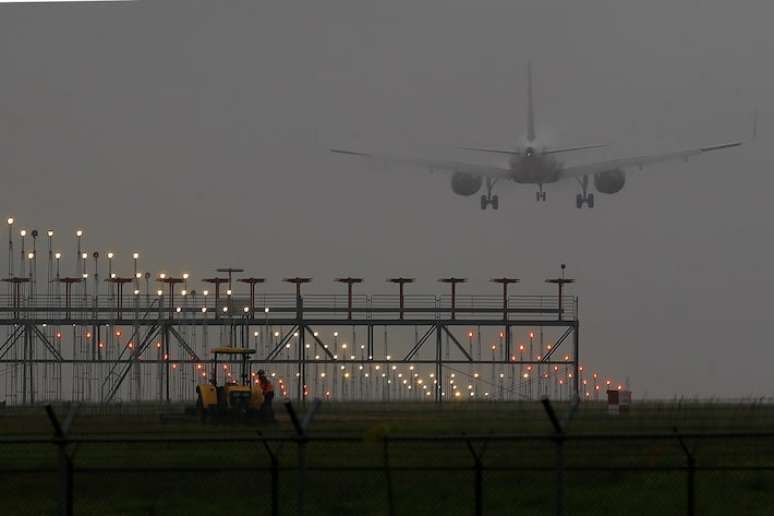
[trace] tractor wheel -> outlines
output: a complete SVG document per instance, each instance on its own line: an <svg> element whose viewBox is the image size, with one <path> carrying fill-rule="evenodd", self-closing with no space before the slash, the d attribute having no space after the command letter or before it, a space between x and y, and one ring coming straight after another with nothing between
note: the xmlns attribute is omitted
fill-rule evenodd
<svg viewBox="0 0 774 516"><path fill-rule="evenodd" d="M205 424L207 421L208 409L204 408L202 400L200 394L197 399L197 404L196 406L199 417L202 424Z"/></svg>

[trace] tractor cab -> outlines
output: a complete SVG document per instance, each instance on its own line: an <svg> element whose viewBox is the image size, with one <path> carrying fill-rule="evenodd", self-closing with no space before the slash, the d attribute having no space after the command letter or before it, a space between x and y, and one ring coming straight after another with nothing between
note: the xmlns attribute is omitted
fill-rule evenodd
<svg viewBox="0 0 774 516"><path fill-rule="evenodd" d="M256 350L232 347L220 347L212 349L213 359L211 375L208 383L200 384L196 387L197 397L197 407L202 421L212 418L233 417L242 419L251 416L257 415L263 403L263 396L260 386L251 382L250 357ZM235 364L241 365L239 377L234 376L233 372L228 368ZM222 368L223 383L219 385L218 374Z"/></svg>

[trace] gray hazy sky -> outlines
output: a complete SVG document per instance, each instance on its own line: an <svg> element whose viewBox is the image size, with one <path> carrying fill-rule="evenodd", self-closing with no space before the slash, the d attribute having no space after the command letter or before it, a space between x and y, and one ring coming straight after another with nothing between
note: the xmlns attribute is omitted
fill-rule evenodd
<svg viewBox="0 0 774 516"><path fill-rule="evenodd" d="M318 291L336 289L331 279L339 274L365 275L369 292L390 292L383 279L399 273L420 278L414 292L442 292L435 280L444 273L471 277L461 293L497 293L487 279L505 273L523 278L520 290L548 294L541 281L566 261L582 302L582 356L613 375L629 376L638 395L770 395L774 386L770 325L772 309L772 159L766 151L772 127L772 7L769 2L685 1L487 2L445 1L338 2L267 2L224 0L118 4L0 5L0 209L27 227L53 228L70 235L79 225L87 229L87 248L121 252L128 270L130 251L141 250L144 268L208 275L216 266L237 265L271 279L267 291L286 291L282 275L314 275ZM477 199L453 196L446 176L405 170L386 173L325 152L330 145L406 152L419 146L440 158L451 154L440 145L515 145L523 138L525 111L525 63L535 61L538 132L547 140L570 144L613 142L611 149L577 159L667 150L748 136L752 109L760 109L760 139L746 148L630 174L624 191L614 196L599 196L594 210L576 210L573 185L548 189L548 204L535 204L533 187L499 187L501 210L482 212ZM72 241L58 243L72 256Z"/></svg>

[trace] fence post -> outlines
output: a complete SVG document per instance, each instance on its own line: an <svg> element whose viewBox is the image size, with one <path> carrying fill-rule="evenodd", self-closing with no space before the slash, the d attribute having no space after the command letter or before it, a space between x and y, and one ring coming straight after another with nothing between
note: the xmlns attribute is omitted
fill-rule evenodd
<svg viewBox="0 0 774 516"><path fill-rule="evenodd" d="M481 461L472 444L469 438L465 442L474 459L474 514L477 516L482 516L483 512L482 466Z"/></svg>
<svg viewBox="0 0 774 516"><path fill-rule="evenodd" d="M556 482L557 486L556 495L556 516L562 516L564 513L564 485L565 481L564 460L564 432L558 419L548 398L543 398L542 403L554 429L555 433L554 441L556 445Z"/></svg>
<svg viewBox="0 0 774 516"><path fill-rule="evenodd" d="M388 447L389 439L387 435L384 436L383 447L384 463L385 475L387 486L387 492L388 512L389 516L394 516L395 513L394 508L393 490L392 479L389 461L389 449Z"/></svg>
<svg viewBox="0 0 774 516"><path fill-rule="evenodd" d="M52 407L49 403L45 408L48 417L54 429L54 437L53 442L58 448L59 478L59 489L60 493L59 510L59 514L63 516L73 516L74 512L74 502L73 498L74 484L74 475L72 458L67 451L67 434L74 418L78 406L72 406L64 422L61 425Z"/></svg>
<svg viewBox="0 0 774 516"><path fill-rule="evenodd" d="M278 453L273 452L260 431L258 431L258 435L259 435L270 459L271 477L271 512L272 516L279 516L279 468ZM284 444L283 442L276 451L279 452Z"/></svg>
<svg viewBox="0 0 774 516"><path fill-rule="evenodd" d="M303 516L304 512L304 493L306 453L306 445L308 441L306 431L311 422L313 416L319 408L321 404L320 398L315 398L313 405L306 413L303 421L299 421L296 413L290 401L286 401L285 406L298 437L297 441L298 453L297 512L299 516ZM302 327L300 331L304 331Z"/></svg>
<svg viewBox="0 0 774 516"><path fill-rule="evenodd" d="M677 427L674 427L673 429L678 439L680 445L686 455L687 469L687 516L694 516L695 512L695 456L691 450L688 447L679 433Z"/></svg>
<svg viewBox="0 0 774 516"><path fill-rule="evenodd" d="M474 460L474 514L477 516L483 516L483 456L489 441L485 441L482 448L477 452L469 438L465 442Z"/></svg>

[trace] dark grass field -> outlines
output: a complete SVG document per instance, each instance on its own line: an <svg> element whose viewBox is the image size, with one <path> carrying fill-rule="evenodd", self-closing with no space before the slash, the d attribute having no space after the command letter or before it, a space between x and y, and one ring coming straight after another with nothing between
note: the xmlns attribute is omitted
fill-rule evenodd
<svg viewBox="0 0 774 516"><path fill-rule="evenodd" d="M472 456L464 441L389 442L390 483L385 468L384 437L469 435L548 434L553 429L540 403L527 403L453 403L440 407L430 404L324 404L310 426L310 435L361 436L358 442L312 442L308 445L304 483L305 514L358 515L388 515L388 494L391 485L394 514L474 514L474 476ZM79 445L75 457L75 514L270 514L269 458L261 443L189 443L157 442L127 444L107 443ZM687 473L678 469L686 465L686 456L677 439L618 440L611 437L593 441L568 441L565 446L565 514L686 514ZM774 407L762 403L674 402L636 404L628 415L608 416L604 404L583 404L567 430L570 435L655 433L684 432L768 432L774 430ZM490 441L484 453L483 514L554 514L557 493L556 446L548 440ZM202 425L195 419L179 417L183 407L127 406L99 410L83 406L71 431L80 436L144 437L222 436L292 435L292 428L282 406L277 404L277 425ZM55 514L57 509L57 454L52 444L0 445L0 514ZM696 514L774 514L774 472L759 470L737 471L700 469L696 474ZM698 468L774 466L774 439L759 437L748 439L688 439L685 444L694 452ZM0 437L49 436L53 432L42 408L34 409L7 409L0 413ZM279 453L281 514L297 514L297 444L290 442ZM170 469L206 467L220 471L174 471ZM561 403L555 407L561 417L569 408ZM241 471L255 466L263 471Z"/></svg>

